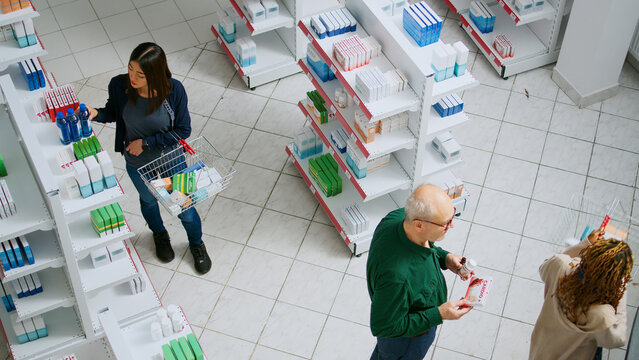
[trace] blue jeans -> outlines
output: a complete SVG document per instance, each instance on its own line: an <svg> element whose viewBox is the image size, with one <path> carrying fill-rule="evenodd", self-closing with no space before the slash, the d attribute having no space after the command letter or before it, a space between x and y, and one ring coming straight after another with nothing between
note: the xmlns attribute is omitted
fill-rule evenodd
<svg viewBox="0 0 639 360"><path fill-rule="evenodd" d="M154 234L160 233L166 230L163 224L157 200L149 190L135 167L127 165L126 170L132 182L139 193L141 210L143 217ZM202 227L201 220L196 209L193 207L178 215L186 232L190 245L198 245L202 243Z"/></svg>
<svg viewBox="0 0 639 360"><path fill-rule="evenodd" d="M370 360L422 360L435 339L436 327L433 327L425 334L418 337L411 338L407 337L389 338L377 337L377 344L371 356Z"/></svg>

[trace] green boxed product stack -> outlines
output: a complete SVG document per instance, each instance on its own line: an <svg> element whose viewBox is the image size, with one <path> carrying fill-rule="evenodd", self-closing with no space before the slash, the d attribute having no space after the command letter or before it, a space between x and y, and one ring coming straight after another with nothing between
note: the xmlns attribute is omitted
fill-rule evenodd
<svg viewBox="0 0 639 360"><path fill-rule="evenodd" d="M91 211L90 215L94 230L101 237L121 231L125 229L126 225L121 207L118 203L113 203L113 204Z"/></svg>
<svg viewBox="0 0 639 360"><path fill-rule="evenodd" d="M172 340L167 344L162 345L162 352L165 360L201 360L204 358L202 350L196 338L193 334L188 334L187 336Z"/></svg>
<svg viewBox="0 0 639 360"><path fill-rule="evenodd" d="M196 185L197 181L196 172L190 172L188 173L182 173L173 175L172 180L172 186L174 191L178 191L184 194L189 194L194 193L197 189Z"/></svg>
<svg viewBox="0 0 639 360"><path fill-rule="evenodd" d="M309 159L309 168L312 176L319 185L322 190L327 197L333 196L342 192L342 180L338 172L338 165L335 159L329 154L325 154L311 159Z"/></svg>
<svg viewBox="0 0 639 360"><path fill-rule="evenodd" d="M313 112L315 116L320 122L320 124L325 124L328 120L328 111L324 100L321 96L317 90L312 90L314 91L307 92L307 99L308 99L307 103Z"/></svg>
<svg viewBox="0 0 639 360"><path fill-rule="evenodd" d="M102 151L101 147L98 140L95 136L91 136L91 137L83 139L80 141L73 143L73 148L76 160L81 160L87 157L92 155L94 156L98 153Z"/></svg>
<svg viewBox="0 0 639 360"><path fill-rule="evenodd" d="M1 156L0 157L0 177L8 176L7 175L7 171L3 160Z"/></svg>

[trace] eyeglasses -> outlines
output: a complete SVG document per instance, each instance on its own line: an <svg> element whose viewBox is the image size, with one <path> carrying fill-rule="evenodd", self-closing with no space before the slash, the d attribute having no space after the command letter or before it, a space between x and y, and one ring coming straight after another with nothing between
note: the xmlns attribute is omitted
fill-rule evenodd
<svg viewBox="0 0 639 360"><path fill-rule="evenodd" d="M454 210L453 217L444 225L433 222L420 219L414 219L417 220L422 221L428 223L444 228L444 231L447 231L451 226L456 214L456 207L454 207Z"/></svg>

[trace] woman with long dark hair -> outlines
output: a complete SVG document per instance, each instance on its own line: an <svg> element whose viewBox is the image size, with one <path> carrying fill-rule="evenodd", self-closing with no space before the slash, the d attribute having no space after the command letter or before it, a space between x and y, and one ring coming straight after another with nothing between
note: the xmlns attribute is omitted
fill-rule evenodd
<svg viewBox="0 0 639 360"><path fill-rule="evenodd" d="M170 243L170 238L161 218L157 200L149 191L139 173L138 169L161 156L164 150L172 150L178 140L189 138L191 131L191 121L187 105L187 96L182 83L173 78L168 66L165 53L161 47L154 43L147 42L137 46L131 54L128 66L128 74L122 74L112 78L108 87L108 99L104 108L96 109L89 107L90 117L95 121L103 123L116 122L115 151L123 154L126 161L126 170L139 194L142 214L153 234L157 257L164 262L172 261L175 255ZM195 208L191 208L178 215L186 231L197 272L204 274L210 270L211 262L202 239L202 229L201 220Z"/></svg>

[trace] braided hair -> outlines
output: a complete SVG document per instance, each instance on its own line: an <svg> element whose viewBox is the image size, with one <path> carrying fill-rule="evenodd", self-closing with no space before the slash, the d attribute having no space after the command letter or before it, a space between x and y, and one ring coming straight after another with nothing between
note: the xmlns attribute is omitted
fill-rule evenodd
<svg viewBox="0 0 639 360"><path fill-rule="evenodd" d="M561 307L569 320L574 324L587 322L587 313L591 305L602 304L610 304L616 311L620 300L625 292L626 286L631 280L631 272L633 265L633 257L631 249L626 242L610 239L598 241L581 250L579 255L581 259L578 265L570 265L576 269L560 279L556 293Z"/></svg>

